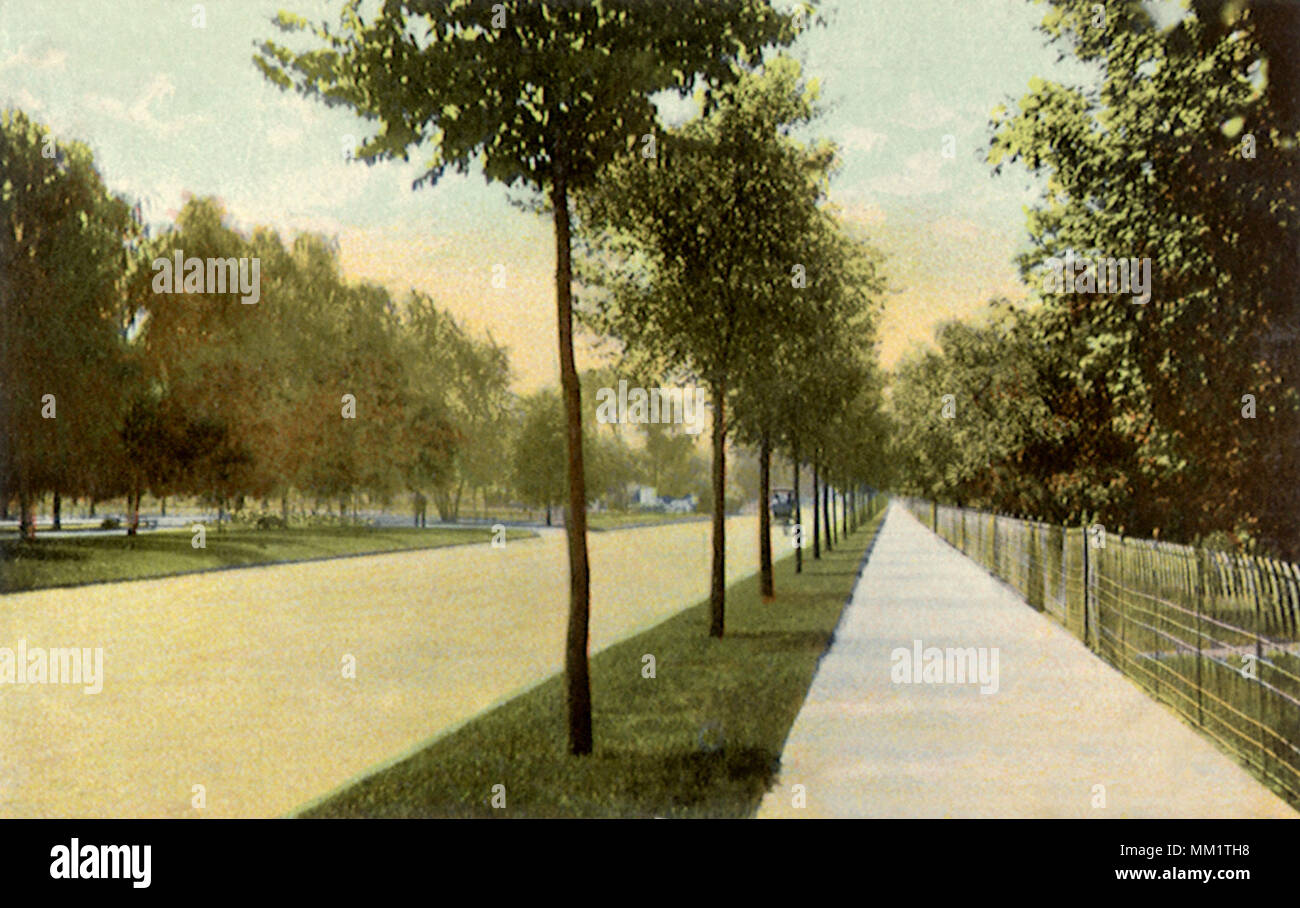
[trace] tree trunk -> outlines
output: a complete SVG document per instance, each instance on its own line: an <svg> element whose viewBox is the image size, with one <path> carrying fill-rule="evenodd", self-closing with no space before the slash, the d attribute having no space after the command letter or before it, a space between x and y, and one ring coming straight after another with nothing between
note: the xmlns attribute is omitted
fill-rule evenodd
<svg viewBox="0 0 1300 908"><path fill-rule="evenodd" d="M760 516L759 536L761 583L761 595L766 599L772 599L774 595L774 583L771 542L770 481L771 448L768 437L765 433L760 444Z"/></svg>
<svg viewBox="0 0 1300 908"><path fill-rule="evenodd" d="M849 531L848 526L848 504L847 491L841 488L840 495L840 508L841 530L840 539L847 535Z"/></svg>
<svg viewBox="0 0 1300 908"><path fill-rule="evenodd" d="M832 522L830 512L830 491L829 484L824 481L822 485L822 494L823 498L822 507L822 512L824 528L824 533L825 549L828 553L833 550L832 539Z"/></svg>
<svg viewBox="0 0 1300 908"><path fill-rule="evenodd" d="M61 529L61 493L56 489L53 494L52 515L52 529L57 530Z"/></svg>
<svg viewBox="0 0 1300 908"><path fill-rule="evenodd" d="M561 156L552 190L553 213L555 225L557 322L562 391L566 415L568 504L565 520L570 580L570 604L566 642L565 667L567 693L569 749L573 755L591 754L593 746L589 668L589 572L580 384L573 351L571 239L567 178Z"/></svg>
<svg viewBox="0 0 1300 908"><path fill-rule="evenodd" d="M34 504L30 495L25 489L20 487L19 496L19 506L20 536L24 539L29 541L34 540L36 534Z"/></svg>
<svg viewBox="0 0 1300 908"><path fill-rule="evenodd" d="M286 491L282 496L281 502L282 518L287 526L290 514L289 507L289 497Z"/></svg>
<svg viewBox="0 0 1300 908"><path fill-rule="evenodd" d="M813 507L813 559L820 559L821 555L820 534L820 503L819 480L819 469L818 462L814 458L812 466L813 487L812 491Z"/></svg>
<svg viewBox="0 0 1300 908"><path fill-rule="evenodd" d="M796 573L801 573L803 565L803 528L801 518L800 478L800 463L798 447L796 443L793 453L793 483L794 505L794 522L798 536L795 550L796 568Z"/></svg>
<svg viewBox="0 0 1300 908"><path fill-rule="evenodd" d="M133 536L137 535L139 523L139 509L141 494L139 491L134 491L128 494L128 507L130 511L127 534L129 536Z"/></svg>
<svg viewBox="0 0 1300 908"><path fill-rule="evenodd" d="M160 498L160 517L166 517L166 499L165 495Z"/></svg>
<svg viewBox="0 0 1300 908"><path fill-rule="evenodd" d="M712 528L712 555L710 609L710 636L716 638L723 637L725 622L725 413L725 379L718 379L713 382L712 481L713 503Z"/></svg>

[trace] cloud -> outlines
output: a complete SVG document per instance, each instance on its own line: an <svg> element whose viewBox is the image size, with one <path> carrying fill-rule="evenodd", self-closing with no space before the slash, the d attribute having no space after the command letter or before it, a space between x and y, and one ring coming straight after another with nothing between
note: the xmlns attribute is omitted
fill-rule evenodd
<svg viewBox="0 0 1300 908"><path fill-rule="evenodd" d="M114 98L92 93L83 96L84 103L89 109L124 123L142 128L152 135L164 138L170 138L205 120L203 116L194 114L160 119L151 109L155 102L165 101L175 95L175 86L170 77L162 73L156 73L145 87L143 94L129 106Z"/></svg>
<svg viewBox="0 0 1300 908"><path fill-rule="evenodd" d="M914 196L935 194L945 192L949 189L949 182L941 175L943 160L938 150L930 151L920 151L910 156L904 161L902 171L872 179L865 186L869 192L898 196Z"/></svg>
<svg viewBox="0 0 1300 908"><path fill-rule="evenodd" d="M935 236L970 243L978 243L987 236L986 230L972 220L957 217L945 216L934 221L931 227L931 231Z"/></svg>
<svg viewBox="0 0 1300 908"><path fill-rule="evenodd" d="M913 91L899 107L894 122L920 130L933 129L946 124L953 120L957 115L955 110L942 104L931 92Z"/></svg>
<svg viewBox="0 0 1300 908"><path fill-rule="evenodd" d="M18 88L8 95L3 97L6 103L1 106L14 106L29 114L44 114L47 109L43 102L36 98L23 88Z"/></svg>
<svg viewBox="0 0 1300 908"><path fill-rule="evenodd" d="M0 74L13 69L61 71L66 70L67 52L56 48L47 48L43 53L35 54L24 47L19 48L17 52L0 61Z"/></svg>
<svg viewBox="0 0 1300 908"><path fill-rule="evenodd" d="M866 154L884 146L888 138L884 133L877 132L866 127L852 126L842 130L839 142L842 149L849 152L860 152Z"/></svg>
<svg viewBox="0 0 1300 908"><path fill-rule="evenodd" d="M863 193L856 191L836 193L836 200L839 204L840 215L842 220L850 224L870 229L883 227L887 220L886 211Z"/></svg>

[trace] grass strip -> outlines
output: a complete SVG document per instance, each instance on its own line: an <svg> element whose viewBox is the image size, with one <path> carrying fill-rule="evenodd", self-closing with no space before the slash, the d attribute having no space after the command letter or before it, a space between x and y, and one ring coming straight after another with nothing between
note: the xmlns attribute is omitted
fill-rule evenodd
<svg viewBox="0 0 1300 908"><path fill-rule="evenodd" d="M608 512L588 513L588 531L607 531L625 529L633 529L654 526L696 522L706 522L711 519L708 515L692 514L683 515L652 512L630 513Z"/></svg>
<svg viewBox="0 0 1300 908"><path fill-rule="evenodd" d="M37 539L31 542L14 539L0 540L0 593L160 577L193 572L442 547L492 541L492 528L436 529L355 527L317 527L278 530L232 529L207 531L204 548L193 548L190 530L154 531L130 537L124 535ZM508 540L536 536L531 531L510 529L505 534Z"/></svg>
<svg viewBox="0 0 1300 908"><path fill-rule="evenodd" d="M708 638L708 602L699 603L649 630L597 653L591 660L596 753L579 759L566 754L564 680L559 674L433 741L410 755L307 806L297 814L304 817L751 817L775 778L785 741L845 606L883 515L878 515L818 561L806 550L803 574L795 574L793 557L775 564L776 599L762 602L757 574L733 584L727 592L727 633L722 641ZM655 656L655 678L643 677L646 654ZM505 808L492 807L494 795L504 794Z"/></svg>

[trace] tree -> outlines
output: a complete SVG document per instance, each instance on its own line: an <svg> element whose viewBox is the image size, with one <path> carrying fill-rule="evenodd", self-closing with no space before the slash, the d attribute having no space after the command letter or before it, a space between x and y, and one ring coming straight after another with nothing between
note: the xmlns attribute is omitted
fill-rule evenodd
<svg viewBox="0 0 1300 908"><path fill-rule="evenodd" d="M582 195L579 211L591 250L583 280L597 288L587 318L598 331L618 338L631 362L654 374L684 373L708 386L712 407L712 548L710 636L723 636L725 620L725 518L727 403L742 376L752 375L798 298L774 288L792 286L798 273L789 237L802 238L802 228L815 213L817 165L824 166L830 150L822 147L812 154L788 138L789 131L811 119L816 88L802 83L796 62L777 57L760 72L748 74L715 94L702 98L702 115L664 137L657 162L623 161L613 164L599 186Z"/></svg>
<svg viewBox="0 0 1300 908"><path fill-rule="evenodd" d="M587 662L589 595L580 391L572 344L570 193L590 185L610 160L635 153L634 144L656 132L656 113L650 97L663 90L689 91L698 76L715 83L730 78L735 60L756 57L766 47L795 39L795 15L777 13L766 0L723 0L701 5L684 0L584 2L565 0L451 0L435 3L388 3L369 24L362 18L360 0L346 3L335 31L281 11L276 21L285 32L312 32L319 47L299 54L268 40L253 59L270 81L381 122L380 131L361 145L357 155L367 162L408 156L410 149L428 141L434 145L428 169L415 185L436 182L449 166L465 173L477 159L487 180L522 185L548 197L555 228L557 323L562 390L566 413L570 613L566 657L570 752L584 755L592 750L590 686Z"/></svg>
<svg viewBox="0 0 1300 908"><path fill-rule="evenodd" d="M126 202L107 191L89 149L81 143L59 143L46 128L15 109L0 113L0 440L0 496L18 495L22 536L34 537L34 499L43 491L66 492L74 482L87 488L93 473L113 459L128 375L124 356L122 283L127 269L126 246L137 233Z"/></svg>
<svg viewBox="0 0 1300 908"><path fill-rule="evenodd" d="M141 493L198 492L210 495L222 509L245 494L264 495L276 484L276 467L264 443L280 431L266 402L273 398L277 380L261 340L269 337L271 300L245 305L225 270L215 286L207 280L209 262L246 261L243 272L251 280L253 252L248 239L232 227L221 204L213 198L189 198L178 215L174 228L159 233L140 246L129 280L128 294L135 322L131 353L144 385L133 401L126 442L132 463L130 497L133 532ZM155 426L158 419L180 418L198 428L191 438L204 437L218 446L207 451L187 451L184 461L165 462L170 446L150 452L150 447L191 434L186 429L173 436ZM177 255L186 263L182 270L172 268Z"/></svg>
<svg viewBox="0 0 1300 908"><path fill-rule="evenodd" d="M1072 86L1036 81L1014 112L998 114L989 158L996 168L1016 159L1049 176L1047 197L1028 216L1032 247L1021 259L1022 274L1036 287L1044 284L1043 268L1067 254L1150 259L1151 300L1138 306L1128 294L1044 295L1042 317L1034 323L1037 337L1059 351L1059 370L1078 391L1087 434L1119 438L1133 457L1110 465L1096 459L1084 464L1110 494L1099 517L1138 530L1190 538L1224 528L1292 557L1300 556L1300 457L1293 441L1300 433L1300 301L1293 290L1300 273L1296 186L1300 126L1291 49L1300 30L1300 9L1289 3L1195 0L1179 21L1161 30L1140 2L1109 3L1102 17L1084 0L1052 0L1041 27L1056 43L1097 72L1094 83ZM1242 418L1245 394L1258 401L1257 418Z"/></svg>
<svg viewBox="0 0 1300 908"><path fill-rule="evenodd" d="M551 525L551 509L563 502L565 477L565 440L562 401L560 395L550 390L543 390L521 401L519 430L515 441L513 455L513 485L522 502L528 505L546 509L547 526Z"/></svg>
<svg viewBox="0 0 1300 908"><path fill-rule="evenodd" d="M875 325L883 284L877 273L879 254L850 236L829 211L805 204L801 220L794 211L781 217L791 246L782 253L787 261L798 261L804 269L804 286L796 290L782 284L769 291L789 296L795 302L780 309L779 328L760 338L760 354L747 360L751 371L740 378L735 409L741 436L758 449L760 464L760 576L763 595L774 595L769 513L771 459L774 451L787 450L798 468L799 452L815 450L819 443L843 446L847 437L856 437L866 426L845 425L845 408L856 398L864 407L853 416L865 420L880 401L864 394L868 378L875 375ZM804 173L819 187L825 187L831 161L822 153L814 153L803 164Z"/></svg>
<svg viewBox="0 0 1300 908"><path fill-rule="evenodd" d="M413 292L405 308L404 325L409 335L410 349L406 356L410 400L414 409L409 429L418 437L409 449L412 459L407 482L414 491L431 488L441 519L452 521L458 519L461 494L467 485L472 491L500 481L505 461L505 422L508 411L510 374L507 351L488 338L485 342L472 337L448 314L438 310L427 296Z"/></svg>

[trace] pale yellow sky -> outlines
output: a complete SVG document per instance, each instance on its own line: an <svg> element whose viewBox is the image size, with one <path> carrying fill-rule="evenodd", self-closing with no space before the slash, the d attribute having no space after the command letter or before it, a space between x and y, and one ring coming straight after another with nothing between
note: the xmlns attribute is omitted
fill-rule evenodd
<svg viewBox="0 0 1300 908"><path fill-rule="evenodd" d="M510 350L517 389L527 391L558 382L553 239L549 219L518 212L512 217L469 224L451 233L434 234L413 230L345 230L340 236L343 269L351 278L376 281L400 296L412 287L428 293L473 331L488 332ZM861 227L888 256L884 268L894 292L887 294L878 337L881 362L888 369L914 344L925 341L939 321L971 315L996 295L1022 299L1025 293L1007 251L1019 240L1016 228L1004 228L999 236L974 221L937 212L897 209L891 216L883 208L850 204L842 209L845 222ZM600 357L580 342L578 356L580 369L597 363ZM492 286L493 265L505 265L503 289Z"/></svg>

